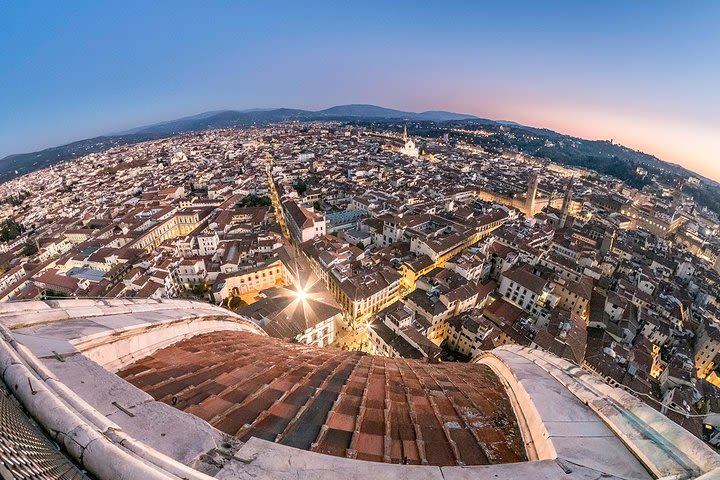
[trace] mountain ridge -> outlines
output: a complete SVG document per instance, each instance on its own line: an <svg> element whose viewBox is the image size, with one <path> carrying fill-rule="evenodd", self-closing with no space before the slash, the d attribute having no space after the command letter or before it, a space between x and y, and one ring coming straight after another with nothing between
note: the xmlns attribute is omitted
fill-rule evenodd
<svg viewBox="0 0 720 480"><path fill-rule="evenodd" d="M466 114L435 110L412 112L393 109L367 104L339 105L316 111L290 108L257 108L242 110L214 110L133 128L113 134L103 135L33 152L8 155L0 160L0 183L21 175L47 167L61 161L73 159L87 154L104 150L115 146L131 144L182 134L221 128L241 127L256 124L266 124L288 121L334 120L343 121L400 121L472 124L488 125L492 128L510 128L546 138L551 141L566 139L591 143L602 143L627 162L637 162L655 167L668 168L684 174L695 175L716 185L717 183L682 167L662 160L654 156L603 140L587 140L546 129L529 126L506 120L492 120Z"/></svg>
<svg viewBox="0 0 720 480"><path fill-rule="evenodd" d="M367 104L349 104L335 106L316 111L290 108L256 108L241 110L214 110L136 127L121 131L79 140L31 152L11 154L0 159L0 184L11 179L49 166L64 160L70 160L91 153L100 151L120 145L124 145L162 138L174 135L220 128L241 127L256 124L264 124L295 120L302 121L325 120L335 120L348 121L360 119L423 121L441 121L479 119L472 115L441 111L412 112L393 109Z"/></svg>

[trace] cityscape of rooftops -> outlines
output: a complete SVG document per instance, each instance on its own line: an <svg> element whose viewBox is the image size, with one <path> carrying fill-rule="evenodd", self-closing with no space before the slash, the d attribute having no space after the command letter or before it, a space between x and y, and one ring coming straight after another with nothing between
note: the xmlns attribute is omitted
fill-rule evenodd
<svg viewBox="0 0 720 480"><path fill-rule="evenodd" d="M0 5L0 154L0 335L0 477L11 479L320 479L720 478L720 96L720 4L713 2L442 2L182 2L64 3L33 1Z"/></svg>

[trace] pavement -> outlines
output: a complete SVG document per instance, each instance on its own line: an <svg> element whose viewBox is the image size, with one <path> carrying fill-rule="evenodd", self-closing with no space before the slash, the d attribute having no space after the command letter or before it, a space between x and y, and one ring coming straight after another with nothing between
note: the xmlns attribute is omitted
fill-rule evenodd
<svg viewBox="0 0 720 480"><path fill-rule="evenodd" d="M331 345L333 346L347 350L358 351L362 351L370 353L369 346L370 346L369 339L366 328L365 327L361 327L355 330L348 327L338 327L335 342Z"/></svg>

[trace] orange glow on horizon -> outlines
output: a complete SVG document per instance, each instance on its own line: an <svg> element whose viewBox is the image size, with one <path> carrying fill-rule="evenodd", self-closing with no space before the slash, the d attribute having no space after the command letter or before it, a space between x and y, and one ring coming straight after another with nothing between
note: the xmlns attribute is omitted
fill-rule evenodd
<svg viewBox="0 0 720 480"><path fill-rule="evenodd" d="M472 101L457 99L457 93L443 99L440 95L450 93L445 91L427 99L434 108L472 114L485 118L518 122L524 125L553 130L559 133L590 140L612 140L617 144L652 155L667 162L676 164L720 183L720 125L678 113L664 112L645 113L640 107L594 104L592 100L582 101L569 101L565 99L551 99L520 92L504 91L500 89L492 98L475 97Z"/></svg>
<svg viewBox="0 0 720 480"><path fill-rule="evenodd" d="M590 140L596 139L607 140L611 139L616 143L655 156L661 160L680 165L692 171L716 181L720 181L720 135L708 125L702 124L681 123L660 118L645 118L641 115L608 114L604 112L568 111L550 111L528 116L527 124ZM526 121L518 120L520 124Z"/></svg>

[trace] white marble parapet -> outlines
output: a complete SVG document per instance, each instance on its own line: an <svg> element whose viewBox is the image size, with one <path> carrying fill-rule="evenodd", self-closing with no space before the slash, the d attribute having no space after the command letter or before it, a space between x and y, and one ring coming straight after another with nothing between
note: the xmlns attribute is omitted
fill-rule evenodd
<svg viewBox="0 0 720 480"><path fill-rule="evenodd" d="M116 368L182 339L209 331L226 330L243 330L264 335L253 323L226 310L201 302L137 300L64 300L47 302L27 302L0 305L0 325L3 339L0 343L0 369L5 382L38 423L80 463L98 478L184 478L197 480L213 478L191 467L214 473L217 469L202 460L209 455L230 456L241 444L198 418L161 403L111 373Z"/></svg>
<svg viewBox="0 0 720 480"><path fill-rule="evenodd" d="M449 480L534 478L539 480L608 478L631 479L668 478L679 479L720 477L720 457L707 445L629 393L610 386L587 371L546 352L517 346L503 346L474 359L492 368L510 395L529 457L529 462L480 466L415 466L378 463L324 455L254 438L243 443L215 429L204 420L157 401L112 373L119 367L192 335L218 330L245 330L264 335L252 322L215 306L197 302L162 300L67 300L43 302L26 302L0 305L0 375L31 416L88 471L97 479L170 479L209 480L262 479L353 480L358 479Z"/></svg>
<svg viewBox="0 0 720 480"><path fill-rule="evenodd" d="M522 409L526 412L538 411L544 431L537 431L538 424L533 426L537 436L546 438L559 459L595 468L608 473L620 473L621 458L608 455L602 460L602 453L616 451L618 443L624 446L644 467L655 478L691 479L704 475L720 475L720 456L708 445L630 393L609 385L595 375L566 360L539 349L510 345L496 349L477 358L478 363L500 364L510 367L505 373L508 382L527 393ZM559 396L572 396L576 400L561 405L557 403ZM570 405L581 405L580 411ZM608 438L607 432L611 432L612 438ZM555 388L559 384L563 389Z"/></svg>

